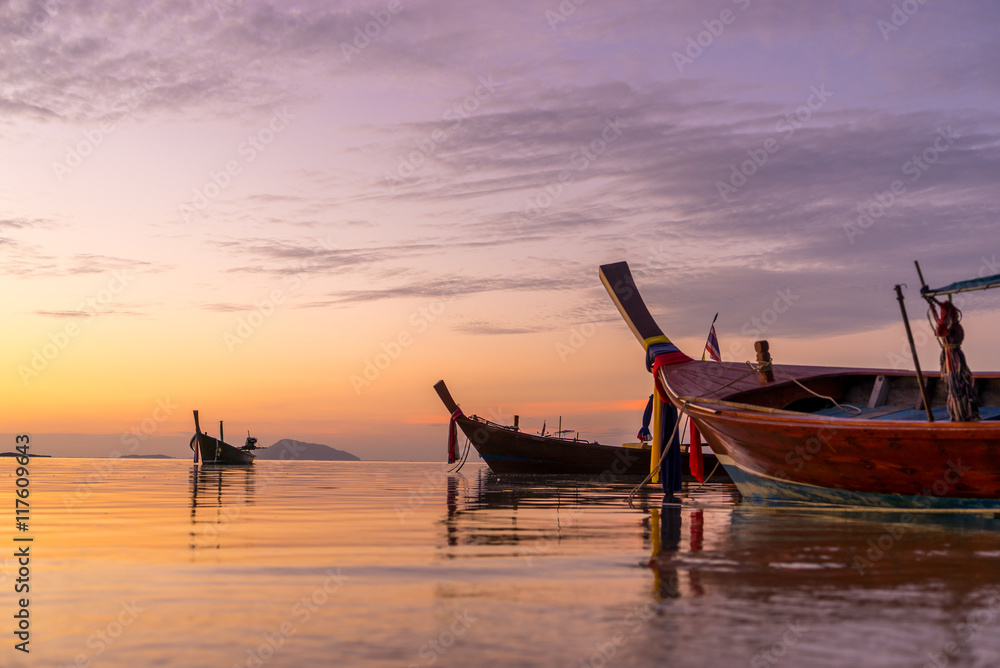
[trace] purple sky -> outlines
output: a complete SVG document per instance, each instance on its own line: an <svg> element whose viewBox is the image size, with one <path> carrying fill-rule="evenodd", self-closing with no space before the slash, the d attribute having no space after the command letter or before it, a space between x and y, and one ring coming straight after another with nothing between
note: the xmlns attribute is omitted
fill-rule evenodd
<svg viewBox="0 0 1000 668"><path fill-rule="evenodd" d="M429 387L440 377L459 379L468 403L517 401L518 376L527 402L625 401L646 392L641 360L596 277L599 263L628 259L665 332L698 351L714 312L726 359L743 359L755 338L788 339L781 361L891 366L901 331L892 285L907 282L911 317L923 323L912 262L919 259L930 284L1000 272L997 179L1000 174L1000 6L993 2L596 2L441 3L437 2L103 2L51 0L0 5L1 112L0 262L10 337L0 349L7 369L0 396L19 412L1 425L8 431L118 433L167 395L185 407L170 429L186 431L191 404L216 405L248 422L259 413L275 437L330 434L329 444L367 455L356 435L388 404L399 407L382 437L441 412ZM39 376L24 376L33 354L70 322L88 322L84 303L107 286L117 270L135 277ZM966 304L974 368L1000 368L994 345L998 299L988 292ZM352 379L399 333L421 334L401 360L361 392ZM587 323L604 323L592 349L620 354L557 356L558 345ZM581 415L576 422L613 441L635 431L622 415ZM235 344L229 337L277 289L281 298L266 323ZM250 382L290 398L256 399L243 415L235 391ZM416 458L437 456L436 430L417 438ZM444 313L417 333L413 314L443 303ZM196 373L234 379L193 389ZM590 397L572 390L591 378ZM397 452L373 448L368 458Z"/></svg>

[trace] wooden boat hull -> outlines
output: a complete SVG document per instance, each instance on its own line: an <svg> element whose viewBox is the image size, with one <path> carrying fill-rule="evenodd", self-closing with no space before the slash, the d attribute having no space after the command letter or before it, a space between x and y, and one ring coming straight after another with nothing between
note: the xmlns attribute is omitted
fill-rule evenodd
<svg viewBox="0 0 1000 668"><path fill-rule="evenodd" d="M456 420L459 426L488 466L497 473L512 474L563 474L588 475L612 479L621 476L643 477L649 473L650 463L649 449L601 445L582 441L538 436L461 416Z"/></svg>
<svg viewBox="0 0 1000 668"><path fill-rule="evenodd" d="M696 391L691 382L702 362L694 361L660 368L661 379L671 400L690 415L745 498L756 501L772 500L885 507L943 509L984 509L1000 507L1000 421L961 423L916 421L911 413L922 414L917 410L898 411L896 419L865 419L861 417L830 417L754 405L741 406L738 401L764 393L756 374L721 402L710 395L695 399L684 398ZM817 375L817 367L774 366L777 378L799 378L815 389L829 389L848 377L855 380L878 376L878 371L827 369ZM792 383L775 383L765 391L776 406L801 400L805 391ZM910 374L885 371L905 383Z"/></svg>
<svg viewBox="0 0 1000 668"><path fill-rule="evenodd" d="M478 417L463 415L442 380L434 386L446 408L454 415L458 412L455 422L492 471L499 474L556 474L588 476L604 482L621 478L641 479L650 473L650 448L605 445L588 441L525 433L514 427L503 426ZM714 456L705 454L706 471L711 472L718 462ZM684 456L682 478L689 481L696 480L691 475ZM720 469L715 472L714 480L725 480L725 473Z"/></svg>
<svg viewBox="0 0 1000 668"><path fill-rule="evenodd" d="M245 465L254 463L255 456L252 452L238 448L215 438L204 433L196 433L192 439L191 444L192 449L198 446L200 461L203 464Z"/></svg>

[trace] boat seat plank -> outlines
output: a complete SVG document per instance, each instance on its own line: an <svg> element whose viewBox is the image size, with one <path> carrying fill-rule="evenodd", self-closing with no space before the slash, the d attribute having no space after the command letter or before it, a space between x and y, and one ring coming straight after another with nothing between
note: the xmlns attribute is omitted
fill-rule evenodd
<svg viewBox="0 0 1000 668"><path fill-rule="evenodd" d="M912 408L881 417L880 419L902 420L909 421L926 421L926 411L921 408L919 409ZM942 422L951 421L946 407L939 407L932 409L935 421Z"/></svg>
<svg viewBox="0 0 1000 668"><path fill-rule="evenodd" d="M996 420L1000 419L1000 407L980 407L979 410L981 420L986 421Z"/></svg>

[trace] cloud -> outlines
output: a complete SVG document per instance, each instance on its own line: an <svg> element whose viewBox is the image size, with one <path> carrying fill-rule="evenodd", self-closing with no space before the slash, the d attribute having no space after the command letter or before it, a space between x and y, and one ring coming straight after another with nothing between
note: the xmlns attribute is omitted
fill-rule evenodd
<svg viewBox="0 0 1000 668"><path fill-rule="evenodd" d="M534 328L516 327L509 324L505 324L481 320L471 320L452 328L458 331L474 335L498 335L525 334L536 333L543 330L539 328Z"/></svg>
<svg viewBox="0 0 1000 668"><path fill-rule="evenodd" d="M98 310L39 310L33 311L34 314L46 317L61 319L92 318L96 315L141 316L146 316L149 314L144 311L124 309L112 306L107 306L101 305Z"/></svg>
<svg viewBox="0 0 1000 668"><path fill-rule="evenodd" d="M935 274L959 279L991 253L998 210L993 191L1000 168L1000 127L994 114L1000 40L992 29L1000 15L995 3L973 2L956 9L926 3L886 40L877 27L893 8L852 0L830 10L790 1L709 6L695 2L585 3L555 26L545 16L560 4L493 3L463 13L442 2L408 3L366 43L353 41L380 9L379 3L215 2L9 3L0 9L6 87L0 105L15 117L77 123L119 117L233 118L294 98L308 102L336 92L337 99L374 100L394 113L354 113L353 120L321 132L357 133L357 144L346 151L360 166L296 164L288 171L302 188L271 187L241 200L214 203L222 219L255 229L213 243L236 260L235 274L358 276L351 290L329 290L303 307L430 295L542 290L594 296L590 272L604 260L628 258L645 273L652 294L695 331L703 309L727 308L741 324L759 314L777 290L794 289L803 295L782 325L801 335L824 335L876 326L896 316L871 294L908 278L915 258ZM55 258L18 242L14 218L0 223L1 249L31 275L100 273L128 261L96 255ZM681 72L672 59L723 7L738 16ZM275 224L286 230L350 230L349 244L273 235ZM411 172L400 163L435 135L437 139ZM867 222L896 180L906 189ZM515 328L547 327L544 316L536 313ZM48 12L29 36L23 19ZM952 133L947 149L933 149L941 131ZM912 166L931 149L935 159L925 168ZM493 82L479 99L473 95L484 79ZM471 322L468 327L484 333L493 325ZM470 99L463 115L445 115ZM346 58L342 44L353 44L358 52ZM817 102L817 88L832 94Z"/></svg>
<svg viewBox="0 0 1000 668"><path fill-rule="evenodd" d="M998 209L992 187L1000 168L1000 128L992 112L948 109L897 112L823 104L814 92L843 94L821 86L806 87L792 103L741 103L740 93L721 98L712 85L691 83L685 86L628 87L618 84L535 91L532 97L504 101L508 109L485 112L464 122L434 156L434 162L392 197L414 202L448 202L464 197L484 203L499 198L515 203L505 212L487 211L460 226L470 237L502 233L510 245L565 239L596 263L626 256L644 264L652 254L663 270L651 275L654 296L666 296L687 323L707 304L731 304L739 321L750 321L780 289L792 289L803 296L785 323L793 335L828 335L874 327L894 319L890 291L873 300L870 289L909 279L914 258L930 266L965 266L975 276L985 240L994 238ZM883 212L878 208L896 182L904 189ZM428 133L432 125L412 125L413 137ZM858 220L873 203L878 217ZM400 150L413 139L400 136Z"/></svg>
<svg viewBox="0 0 1000 668"><path fill-rule="evenodd" d="M302 304L299 308L317 308L390 299L419 297L426 298L450 298L487 292L548 291L562 291L581 287L581 279L574 277L531 276L506 276L501 275L488 277L449 276L422 280L408 279L405 285L369 290L347 290L329 293L330 299Z"/></svg>
<svg viewBox="0 0 1000 668"><path fill-rule="evenodd" d="M249 304L223 303L211 303L201 305L201 308L205 310L222 313L242 312L256 308Z"/></svg>
<svg viewBox="0 0 1000 668"><path fill-rule="evenodd" d="M69 274L99 274L108 273L118 270L138 270L144 273L149 273L165 271L170 267L146 261L94 254L79 254L71 257L65 272Z"/></svg>

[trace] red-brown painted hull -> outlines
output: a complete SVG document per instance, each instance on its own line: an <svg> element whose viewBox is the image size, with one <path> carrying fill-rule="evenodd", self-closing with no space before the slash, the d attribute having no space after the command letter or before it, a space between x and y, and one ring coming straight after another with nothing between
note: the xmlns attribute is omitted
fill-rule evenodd
<svg viewBox="0 0 1000 668"><path fill-rule="evenodd" d="M792 383L762 384L756 373L727 387L720 387L748 371L746 366L693 361L660 368L661 378L671 400L689 414L747 498L809 501L909 507L972 508L1000 506L1000 421L961 423L826 417L773 409L799 392ZM890 371L775 366L777 379L812 379L813 386L834 385L838 374L890 374L897 377L908 375ZM717 399L756 397L766 406L769 393L789 395L772 401L772 408L742 407L716 403Z"/></svg>

